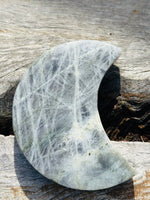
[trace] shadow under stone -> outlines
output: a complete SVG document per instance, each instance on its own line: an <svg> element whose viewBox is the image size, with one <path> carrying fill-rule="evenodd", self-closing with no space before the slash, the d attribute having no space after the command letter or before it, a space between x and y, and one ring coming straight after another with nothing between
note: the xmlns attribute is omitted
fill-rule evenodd
<svg viewBox="0 0 150 200"><path fill-rule="evenodd" d="M120 71L118 67L114 65L111 65L111 66L106 73L100 85L98 93L98 109L103 126L106 132L107 132L107 128L112 124L112 122L116 120L114 116L114 118L111 117L113 116L112 114L115 104L116 106L117 101L117 97L120 96L121 85L120 84Z"/></svg>

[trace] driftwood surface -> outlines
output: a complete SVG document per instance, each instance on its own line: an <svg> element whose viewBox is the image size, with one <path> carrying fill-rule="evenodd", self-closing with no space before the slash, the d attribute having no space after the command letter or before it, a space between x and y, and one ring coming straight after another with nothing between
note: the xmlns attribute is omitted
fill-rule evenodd
<svg viewBox="0 0 150 200"><path fill-rule="evenodd" d="M69 189L61 186L45 178L36 171L28 162L23 155L18 146L14 136L0 136L0 199L13 200L25 200L29 199L40 200L100 200L137 200L146 200L150 199L150 143L134 142L113 142L113 144L128 161L137 171L137 175L133 179L125 183L109 189L96 191L82 191Z"/></svg>
<svg viewBox="0 0 150 200"><path fill-rule="evenodd" d="M62 43L76 40L85 39L105 41L115 45L121 47L123 53L110 69L103 80L99 92L99 100L98 105L104 127L111 139L119 140L123 138L126 140L150 141L150 101L149 97L150 93L150 53L149 49L150 43L150 0L110 0L106 1L102 0L54 0L0 0L0 134L8 135L13 134L11 122L12 106L13 96L17 85L22 76L31 64L44 52L54 46ZM138 169L139 175L132 181L108 190L91 192L77 191L62 187L44 178L32 168L21 153L13 136L5 137L0 135L0 199L16 199L20 200L29 199L42 199L46 200L67 199L84 199L88 200L93 199L133 199L146 200L150 199L150 143L130 142L113 142L119 150L129 161L133 165Z"/></svg>
<svg viewBox="0 0 150 200"><path fill-rule="evenodd" d="M47 50L56 45L66 42L83 39L98 40L105 41L118 46L122 49L122 53L120 57L110 69L101 86L100 91L99 109L101 113L102 122L108 134L111 139L119 140L123 138L129 140L150 141L150 135L149 131L150 127L150 102L149 98L150 90L150 52L149 48L150 44L150 0L110 0L106 1L102 0L74 0L54 0L10 0L0 0L0 125L1 127L0 134L12 134L11 120L12 108L12 102L15 89L20 79L27 69L36 60Z"/></svg>

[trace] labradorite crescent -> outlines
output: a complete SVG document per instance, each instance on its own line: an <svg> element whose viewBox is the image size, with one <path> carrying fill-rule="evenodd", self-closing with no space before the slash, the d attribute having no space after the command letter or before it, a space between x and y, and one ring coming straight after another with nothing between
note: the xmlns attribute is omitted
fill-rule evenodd
<svg viewBox="0 0 150 200"><path fill-rule="evenodd" d="M97 95L99 86L105 73L120 53L120 48L103 42L91 40L82 40L63 44L55 47L46 53L35 63L30 67L23 77L18 86L14 97L13 108L13 127L19 145L23 153L34 168L46 177L66 187L83 190L95 190L107 188L121 183L131 178L134 174L134 170L129 166L127 162L115 149L112 145L103 128L100 119L97 107Z"/></svg>

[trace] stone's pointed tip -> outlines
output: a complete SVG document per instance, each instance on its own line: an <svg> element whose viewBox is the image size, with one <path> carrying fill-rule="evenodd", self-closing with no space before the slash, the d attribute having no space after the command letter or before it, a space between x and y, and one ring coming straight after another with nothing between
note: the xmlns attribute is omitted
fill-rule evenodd
<svg viewBox="0 0 150 200"><path fill-rule="evenodd" d="M114 46L115 48L116 53L116 57L114 61L121 55L121 51L122 52L120 47Z"/></svg>
<svg viewBox="0 0 150 200"><path fill-rule="evenodd" d="M97 94L100 83L106 71L109 67L120 54L120 49L112 45L103 42L91 40L86 41L77 41L64 44L55 47L42 56L27 72L19 84L16 91L13 104L13 126L18 143L24 154L31 164L42 174L48 178L53 180L60 184L70 188L86 190L96 190L111 187L127 180L132 176L131 170L126 161L111 147L110 142L102 126L97 109Z"/></svg>

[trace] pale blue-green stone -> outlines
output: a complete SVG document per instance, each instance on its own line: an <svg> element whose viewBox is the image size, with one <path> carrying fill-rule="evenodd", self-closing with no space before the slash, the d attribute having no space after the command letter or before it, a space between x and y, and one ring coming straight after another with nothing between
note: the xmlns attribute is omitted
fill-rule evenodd
<svg viewBox="0 0 150 200"><path fill-rule="evenodd" d="M119 184L128 180L134 175L134 171L115 149L108 138L102 126L97 108L97 95L99 86L105 73L120 53L120 49L104 42L94 41L77 41L64 44L57 46L44 54L25 74L18 86L14 97L13 108L13 125L15 134L20 147L22 151L28 160L34 167L37 170L46 177L64 186L71 188L85 190L95 190L107 188Z"/></svg>

